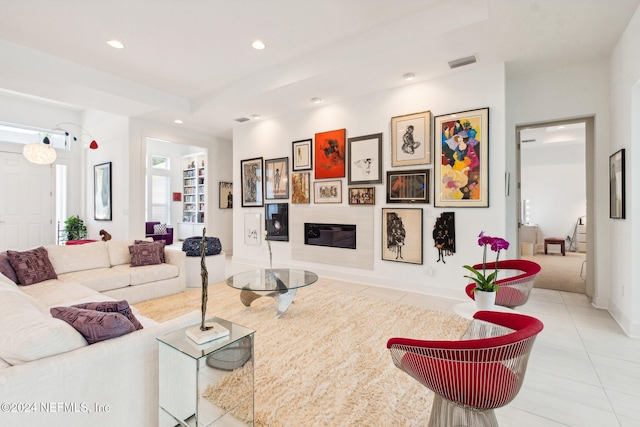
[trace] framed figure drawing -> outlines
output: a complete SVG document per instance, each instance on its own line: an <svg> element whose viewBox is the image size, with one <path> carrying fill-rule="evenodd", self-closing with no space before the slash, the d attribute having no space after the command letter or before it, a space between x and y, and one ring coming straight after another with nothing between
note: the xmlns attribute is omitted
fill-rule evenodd
<svg viewBox="0 0 640 427"><path fill-rule="evenodd" d="M242 207L263 206L263 157L250 159L241 160L241 181Z"/></svg>
<svg viewBox="0 0 640 427"><path fill-rule="evenodd" d="M390 261L417 264L423 264L423 232L422 209L418 208L402 208L398 209L390 208L382 208L382 259Z"/></svg>
<svg viewBox="0 0 640 427"><path fill-rule="evenodd" d="M247 245L260 246L262 240L261 236L263 231L261 221L261 213L245 213L244 218L244 243Z"/></svg>
<svg viewBox="0 0 640 427"><path fill-rule="evenodd" d="M371 184L382 183L382 133L376 134L350 138L348 140L348 157L349 161L348 176L348 185Z"/></svg>
<svg viewBox="0 0 640 427"><path fill-rule="evenodd" d="M315 179L338 178L345 177L345 144L346 128L337 130L319 133L315 134Z"/></svg>
<svg viewBox="0 0 640 427"><path fill-rule="evenodd" d="M294 141L292 144L292 170L295 171L308 170L312 169L312 139L305 139L307 140Z"/></svg>
<svg viewBox="0 0 640 427"><path fill-rule="evenodd" d="M429 170L424 168L423 170L387 171L387 203L430 203Z"/></svg>
<svg viewBox="0 0 640 427"><path fill-rule="evenodd" d="M219 209L232 209L233 205L233 184L230 182L219 182Z"/></svg>
<svg viewBox="0 0 640 427"><path fill-rule="evenodd" d="M435 162L434 173L434 206L439 207L489 207L489 108L484 108L434 117L435 141L434 158L441 160Z"/></svg>
<svg viewBox="0 0 640 427"><path fill-rule="evenodd" d="M273 204L265 204L265 220L266 238L267 240L282 241L289 241L288 224L288 203L275 203Z"/></svg>
<svg viewBox="0 0 640 427"><path fill-rule="evenodd" d="M335 180L333 181L319 181L314 182L314 201L316 204L333 203L342 203L342 180Z"/></svg>
<svg viewBox="0 0 640 427"><path fill-rule="evenodd" d="M94 166L94 219L101 221L112 221L112 177L111 162L99 164Z"/></svg>
<svg viewBox="0 0 640 427"><path fill-rule="evenodd" d="M310 204L310 173L306 172L301 173L292 173L291 178L291 187L292 195L291 200L292 204Z"/></svg>
<svg viewBox="0 0 640 427"><path fill-rule="evenodd" d="M271 159L265 160L265 199L287 199L289 196L289 166L288 168L289 160L286 156L283 158Z"/></svg>
<svg viewBox="0 0 640 427"><path fill-rule="evenodd" d="M392 167L431 164L431 111L417 113L391 118Z"/></svg>
<svg viewBox="0 0 640 427"><path fill-rule="evenodd" d="M609 162L610 190L610 218L615 219L625 219L625 150L621 149L610 156Z"/></svg>

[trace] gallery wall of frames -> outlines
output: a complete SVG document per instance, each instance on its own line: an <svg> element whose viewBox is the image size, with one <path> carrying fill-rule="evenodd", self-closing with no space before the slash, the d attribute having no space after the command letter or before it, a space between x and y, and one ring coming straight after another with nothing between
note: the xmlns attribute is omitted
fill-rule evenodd
<svg viewBox="0 0 640 427"><path fill-rule="evenodd" d="M390 117L388 123L380 123L380 128L388 131L355 136L345 128L329 130L322 129L307 138L290 141L290 155L275 158L253 157L240 160L241 208L263 207L264 223L254 211L245 215L244 244L260 246L262 236L271 241L290 241L290 205L316 205L347 206L353 209L378 206L381 211L380 254L383 261L419 264L424 262L424 204L440 208L489 208L489 108L485 107L436 115L428 110ZM439 262L456 252L454 212L442 212L434 222L431 234ZM390 167L385 169L383 157L390 154Z"/></svg>

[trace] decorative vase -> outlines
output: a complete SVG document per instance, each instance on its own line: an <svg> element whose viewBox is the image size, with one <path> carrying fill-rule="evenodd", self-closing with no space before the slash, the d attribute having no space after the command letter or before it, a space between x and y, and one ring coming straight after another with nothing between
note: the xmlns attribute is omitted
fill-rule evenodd
<svg viewBox="0 0 640 427"><path fill-rule="evenodd" d="M477 309L480 310L493 310L495 304L496 292L492 292L484 291L478 289L474 289L474 297Z"/></svg>

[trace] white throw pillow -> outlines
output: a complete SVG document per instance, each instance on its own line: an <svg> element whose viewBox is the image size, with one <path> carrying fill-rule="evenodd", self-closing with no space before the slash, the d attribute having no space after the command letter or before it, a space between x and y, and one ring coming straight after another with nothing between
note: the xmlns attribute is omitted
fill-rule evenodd
<svg viewBox="0 0 640 427"><path fill-rule="evenodd" d="M167 225L165 224L157 224L155 225L154 226L154 234L166 234L167 232Z"/></svg>
<svg viewBox="0 0 640 427"><path fill-rule="evenodd" d="M9 364L15 365L76 349L87 345L86 340L73 327L62 321L42 312L31 302L31 298L19 292L4 289L0 289L0 357Z"/></svg>

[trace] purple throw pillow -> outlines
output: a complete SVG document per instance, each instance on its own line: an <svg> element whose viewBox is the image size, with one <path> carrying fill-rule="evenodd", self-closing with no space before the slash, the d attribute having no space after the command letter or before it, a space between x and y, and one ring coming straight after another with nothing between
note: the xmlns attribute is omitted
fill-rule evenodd
<svg viewBox="0 0 640 427"><path fill-rule="evenodd" d="M19 283L19 280L14 269L11 264L8 256L6 251L5 252L0 253L0 272L15 283Z"/></svg>
<svg viewBox="0 0 640 427"><path fill-rule="evenodd" d="M166 244L166 240L149 241L139 240L135 240L134 243L135 245L142 244L147 244L156 245L157 249L158 249L161 261L161 263L165 263L164 248Z"/></svg>
<svg viewBox="0 0 640 427"><path fill-rule="evenodd" d="M20 284L25 285L29 285L51 279L58 279L55 271L48 257L48 253L45 248L41 246L35 249L21 252L8 250L7 255L12 266L19 280Z"/></svg>
<svg viewBox="0 0 640 427"><path fill-rule="evenodd" d="M72 307L55 307L50 309L51 315L55 318L61 319L76 329L86 340L90 344L118 337L127 334L136 330L133 324L124 316L118 313L107 313L93 310L89 310Z"/></svg>
<svg viewBox="0 0 640 427"><path fill-rule="evenodd" d="M131 267L145 266L150 265L161 264L160 254L158 250L158 245L152 244L139 244L129 246L129 250L131 257Z"/></svg>
<svg viewBox="0 0 640 427"><path fill-rule="evenodd" d="M142 325L135 316L126 300L119 301L88 302L74 305L72 307L89 310L93 310L103 312L113 312L121 314L127 318L134 326L136 330L144 329Z"/></svg>

